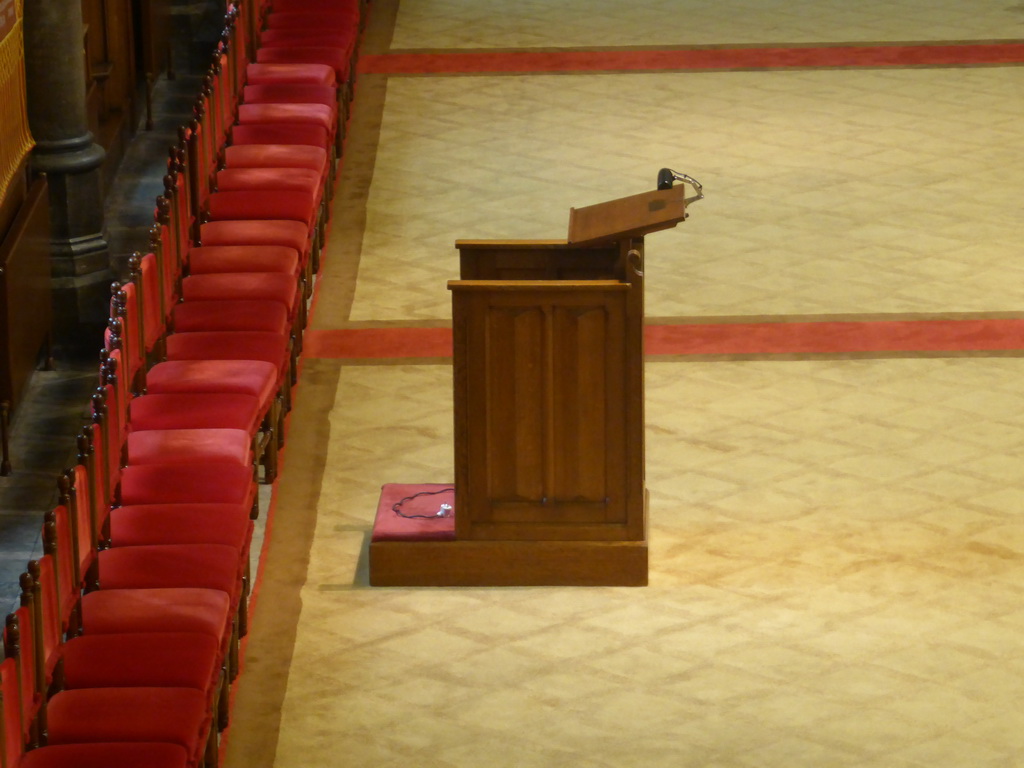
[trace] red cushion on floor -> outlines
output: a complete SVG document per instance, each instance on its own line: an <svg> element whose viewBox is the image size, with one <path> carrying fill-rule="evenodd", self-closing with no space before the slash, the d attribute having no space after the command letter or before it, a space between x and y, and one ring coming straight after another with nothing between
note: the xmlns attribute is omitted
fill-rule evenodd
<svg viewBox="0 0 1024 768"><path fill-rule="evenodd" d="M290 317L296 308L296 301L301 289L292 276L280 273L230 273L226 274L210 274L189 276L183 280L183 296L186 302L199 301L214 301L224 299L237 299L275 301L287 307Z"/></svg>
<svg viewBox="0 0 1024 768"><path fill-rule="evenodd" d="M237 463L243 466L251 466L253 459L251 434L245 430L235 429L173 429L169 430L157 430L135 431L128 434L126 441L127 465L186 463L194 463L198 461L208 461L212 463Z"/></svg>
<svg viewBox="0 0 1024 768"><path fill-rule="evenodd" d="M215 245L191 248L187 256L188 270L191 275L213 273L240 272L281 272L297 276L300 271L300 251L294 248L277 245L262 245L240 244L238 245Z"/></svg>
<svg viewBox="0 0 1024 768"><path fill-rule="evenodd" d="M444 517L433 517L443 503L454 506L455 495L451 484L395 484L383 485L372 532L372 541L455 540L455 527L454 510ZM427 518L407 518L396 513L392 507L400 503L400 511L407 515L431 515Z"/></svg>
<svg viewBox="0 0 1024 768"><path fill-rule="evenodd" d="M230 595L222 590L199 588L126 589L104 588L83 595L82 602L83 626L88 634L132 633L141 632L193 632L207 635L221 641L230 636L233 618Z"/></svg>
<svg viewBox="0 0 1024 768"><path fill-rule="evenodd" d="M325 150L331 146L331 132L321 126L309 124L301 125L252 124L232 126L231 137L234 146L268 145L305 146Z"/></svg>
<svg viewBox="0 0 1024 768"><path fill-rule="evenodd" d="M123 505L159 503L251 503L255 490L252 467L233 463L213 464L182 463L133 466L126 467L122 472L120 496Z"/></svg>
<svg viewBox="0 0 1024 768"><path fill-rule="evenodd" d="M147 391L152 394L213 394L243 394L256 397L263 407L267 406L276 393L278 378L278 366L262 361L238 360L184 360L159 363L147 373L146 381Z"/></svg>
<svg viewBox="0 0 1024 768"><path fill-rule="evenodd" d="M189 761L188 752L180 745L167 743L119 742L115 743L104 743L53 745L31 750L24 755L16 768L142 768L186 768Z"/></svg>
<svg viewBox="0 0 1024 768"><path fill-rule="evenodd" d="M84 635L69 641L61 648L66 689L112 687L177 687L211 691L218 683L221 673L220 642L207 635L192 633L132 633L128 634Z"/></svg>
<svg viewBox="0 0 1024 768"><path fill-rule="evenodd" d="M109 514L111 547L169 544L209 543L230 546L242 552L248 548L252 536L253 524L249 516L250 510L246 505L217 503L171 503L124 506L113 509Z"/></svg>
<svg viewBox="0 0 1024 768"><path fill-rule="evenodd" d="M235 220L213 221L201 225L201 241L204 246L227 245L276 245L291 248L305 255L311 247L310 226L304 221L284 219L257 219L255 220Z"/></svg>
<svg viewBox="0 0 1024 768"><path fill-rule="evenodd" d="M52 697L47 706L48 743L53 745L111 741L162 742L177 744L186 749L193 760L202 754L211 722L208 698L203 692L188 688L139 687L135 688L98 688L63 691Z"/></svg>
<svg viewBox="0 0 1024 768"><path fill-rule="evenodd" d="M251 84L290 83L300 83L335 86L337 80L334 68L325 64L303 63L249 63L246 67L246 83Z"/></svg>
<svg viewBox="0 0 1024 768"><path fill-rule="evenodd" d="M255 330L288 333L290 329L288 308L278 302L251 300L219 300L217 301L196 301L186 302L176 305L173 312L173 325L175 332L214 331L232 331Z"/></svg>
<svg viewBox="0 0 1024 768"><path fill-rule="evenodd" d="M133 399L129 409L129 430L142 430L195 429L218 428L241 429L252 435L258 430L264 413L257 397L247 395L207 393L183 394L149 394Z"/></svg>

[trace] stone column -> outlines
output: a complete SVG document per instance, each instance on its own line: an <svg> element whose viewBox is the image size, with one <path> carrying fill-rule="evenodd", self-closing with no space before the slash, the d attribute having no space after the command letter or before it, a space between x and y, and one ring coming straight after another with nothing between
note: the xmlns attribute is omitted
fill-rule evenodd
<svg viewBox="0 0 1024 768"><path fill-rule="evenodd" d="M32 154L32 168L47 175L50 192L55 339L57 348L96 347L95 329L102 327L108 315L109 286L112 278L104 226L101 168L106 154L96 142L88 126L81 0L30 0L24 4L23 30L25 40L27 103L30 128L37 144Z"/></svg>

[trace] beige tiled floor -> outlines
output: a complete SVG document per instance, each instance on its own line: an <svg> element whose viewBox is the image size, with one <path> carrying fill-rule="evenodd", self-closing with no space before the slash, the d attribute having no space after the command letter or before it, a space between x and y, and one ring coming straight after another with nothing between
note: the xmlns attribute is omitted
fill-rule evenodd
<svg viewBox="0 0 1024 768"><path fill-rule="evenodd" d="M625 3L615 0L526 0L511 5L501 0L403 0L392 48L506 48L864 42L1014 39L1024 36L1024 8L1013 2L958 2L954 0L868 0L854 4L840 0L798 0L786 3L764 0L647 0Z"/></svg>
<svg viewBox="0 0 1024 768"><path fill-rule="evenodd" d="M368 590L360 560L379 484L391 481L445 481L451 473L447 366L355 367L341 371L326 465L345 468L324 480L276 765L307 765L319 751L338 744L350 766L750 765L915 766L1009 765L1024 746L1018 702L1024 691L1019 645L1024 548L1019 479L1011 467L1024 445L1019 359L649 363L648 367L648 483L651 494L652 585L645 589Z"/></svg>
<svg viewBox="0 0 1024 768"><path fill-rule="evenodd" d="M569 209L650 189L660 166L691 173L703 183L708 198L693 206L690 220L675 230L648 238L648 315L665 316L1012 311L1024 306L1024 274L1016 259L1024 234L1020 200L1024 198L1024 82L1021 68L866 70L504 77L393 78L390 82L370 199L352 320L430 320L451 315L445 280L457 276L456 238L565 237Z"/></svg>

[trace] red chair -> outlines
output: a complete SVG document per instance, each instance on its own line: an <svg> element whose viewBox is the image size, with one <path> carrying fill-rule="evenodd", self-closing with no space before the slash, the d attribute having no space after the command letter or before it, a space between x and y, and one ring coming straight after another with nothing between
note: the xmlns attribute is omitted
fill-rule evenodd
<svg viewBox="0 0 1024 768"><path fill-rule="evenodd" d="M50 695L50 686L57 681L55 674L61 651L58 637L44 630L44 635L36 637L37 669L37 687L43 697L39 715L49 744L67 744L126 741L131 742L165 742L179 745L187 751L190 764L197 765L205 758L216 760L216 731L208 691L199 688L146 686L89 688L60 691ZM23 573L22 586L35 591L34 577ZM42 575L45 559L30 563L30 569ZM30 628L24 625L20 627L22 638Z"/></svg>
<svg viewBox="0 0 1024 768"><path fill-rule="evenodd" d="M207 306L191 306L211 302L258 302L262 305L273 305L266 310L267 316L260 324L269 323L283 310L286 322L295 338L296 348L301 346L302 331L306 321L305 305L306 281L297 281L286 263L281 265L283 271L249 271L242 263L236 268L222 261L217 272L202 272L188 276L183 281L184 304L175 309L173 319L175 326L188 328L190 323L204 322L211 329L218 324L223 325L231 321L223 318L215 321L211 316L215 311ZM224 316L226 309L218 314Z"/></svg>
<svg viewBox="0 0 1024 768"><path fill-rule="evenodd" d="M23 640L29 627L36 643L42 640L42 662L37 670L41 691L48 691L116 687L176 687L193 688L206 694L214 711L219 708L221 694L226 684L220 645L208 635L192 633L143 633L96 635L83 635L64 641L60 628L58 584L51 555L46 555L39 560L31 562L28 574L23 574L21 606L15 613L15 623L8 621L8 632L16 625Z"/></svg>
<svg viewBox="0 0 1024 768"><path fill-rule="evenodd" d="M93 496L91 479L97 475L80 462L67 476L66 498L71 521L76 564L77 583L86 590L81 593L81 622L90 635L161 632L181 632L204 634L216 640L227 663L230 678L237 674L238 606L232 606L232 595L221 589L187 586L135 589L102 587L98 547L105 514L108 510L97 511ZM236 562L236 574L240 570Z"/></svg>
<svg viewBox="0 0 1024 768"><path fill-rule="evenodd" d="M295 83L271 83L245 86L242 92L242 102L248 104L271 103L300 103L319 104L335 110L337 103L336 90L330 86Z"/></svg>
<svg viewBox="0 0 1024 768"><path fill-rule="evenodd" d="M19 655L9 656L0 664L0 705L3 722L3 768L137 768L142 765L148 768L186 768L190 764L188 752L178 744L154 742L127 742L76 744L39 747L26 751L27 741L23 738L21 727L23 716L31 716L33 705L23 700L19 680Z"/></svg>
<svg viewBox="0 0 1024 768"><path fill-rule="evenodd" d="M276 471L276 451L264 454L284 415L284 402L290 388L290 358L287 352L287 336L276 337L263 343L282 354L275 360L264 347L265 360L183 359L158 363L147 371L142 346L138 341L137 306L134 300L134 285L129 283L120 291L119 314L111 323L107 344L111 358L116 358L117 377L122 386L118 401L122 406L129 400L132 382L136 391L146 391L152 395L178 395L192 398L177 403L178 408L191 408L161 417L161 427L141 421L143 409L149 407L148 416L155 416L152 402L128 412L132 431L150 429L236 428L249 430L255 441L259 430L264 433L254 454L260 456L271 471ZM215 413L209 422L195 419L198 409L210 413L210 404L203 402L209 395L235 395L255 398L257 429L251 428L251 400L233 400L231 412ZM124 348L128 356L120 357L113 354Z"/></svg>
<svg viewBox="0 0 1024 768"><path fill-rule="evenodd" d="M245 80L247 84L255 85L279 83L289 83L313 85L326 85L337 88L336 69L326 64L253 62L247 65Z"/></svg>
<svg viewBox="0 0 1024 768"><path fill-rule="evenodd" d="M256 64L301 65L324 65L333 69L340 93L339 98L342 104L349 99L348 87L352 71L352 49L347 47L340 48L329 46L303 45L298 47L279 48L275 47L264 47L257 50ZM260 84L250 77L247 83ZM275 14L270 18L273 20L284 14Z"/></svg>
<svg viewBox="0 0 1024 768"><path fill-rule="evenodd" d="M328 199L333 197L335 177L335 148L331 145L329 132L321 126L309 124L290 125L278 124L248 124L233 126L231 130L231 144L223 148L222 159L224 168L266 167L271 168L305 168L320 172L322 186Z"/></svg>
<svg viewBox="0 0 1024 768"><path fill-rule="evenodd" d="M308 262L310 275L319 271L321 244L319 240L314 197L302 193L291 193L299 196L292 199L293 209L287 213L295 218L261 219L253 215L259 211L272 212L265 209L255 208L268 201L268 193L249 193L232 192L215 195L217 201L207 214L212 218L200 225L198 244L205 246L277 246L290 248L299 252L304 271ZM233 219L229 217L249 215L250 219Z"/></svg>
<svg viewBox="0 0 1024 768"><path fill-rule="evenodd" d="M225 147L223 154L224 169L243 168L304 168L318 172L328 197L333 195L328 152L319 146L312 146L285 144L250 144L238 143Z"/></svg>
<svg viewBox="0 0 1024 768"><path fill-rule="evenodd" d="M185 359L160 362L147 370L144 346L140 342L146 333L139 333L140 319L136 286L132 283L125 283L119 290L117 296L117 316L112 320L107 338L107 349L120 348L124 349L127 381L137 391L144 391L154 394L202 394L221 393L242 394L258 397L262 413L269 414L275 406L280 390L285 385L281 369L286 367L277 361L254 359Z"/></svg>
<svg viewBox="0 0 1024 768"><path fill-rule="evenodd" d="M288 101L290 102L264 102L244 103L239 106L237 123L241 125L252 124L261 124L312 125L321 127L328 131L329 143L335 143L335 135L338 128L339 112L335 106L321 103L303 103ZM288 53L292 49L262 49L277 51L279 56Z"/></svg>
<svg viewBox="0 0 1024 768"><path fill-rule="evenodd" d="M232 192L261 192L275 195L297 193L310 196L312 203L310 213L317 231L317 242L323 244L325 237L325 228L329 213L325 203L324 188L319 174L313 170L298 168L281 169L277 168L225 168L218 172L215 179L219 193ZM211 212L218 194L214 194L210 200Z"/></svg>

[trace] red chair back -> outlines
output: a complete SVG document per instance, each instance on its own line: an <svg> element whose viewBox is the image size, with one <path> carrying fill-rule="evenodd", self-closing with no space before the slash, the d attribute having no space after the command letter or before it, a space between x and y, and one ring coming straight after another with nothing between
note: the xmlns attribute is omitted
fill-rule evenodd
<svg viewBox="0 0 1024 768"><path fill-rule="evenodd" d="M67 507L69 511L78 566L77 570L80 583L84 587L96 582L97 558L97 549L96 520L93 510L93 493L90 487L89 473L85 465L80 463L67 473ZM83 445L80 439L79 461L83 460L82 451Z"/></svg>
<svg viewBox="0 0 1024 768"><path fill-rule="evenodd" d="M37 660L41 649L41 665L37 670L43 685L42 691L49 691L52 686L60 688L60 674L59 669L63 639L59 610L59 601L55 563L51 555L44 555L37 560L30 561L28 571L32 578L32 589L33 599L22 607L29 607L32 617L32 624L37 644Z"/></svg>
<svg viewBox="0 0 1024 768"><path fill-rule="evenodd" d="M91 463L86 463L85 480L93 490L91 494L95 536L98 543L106 542L108 538L107 532L109 512L116 502L121 481L122 455L126 436L120 416L119 406L98 413L94 411L91 432L88 436L92 449L90 453ZM113 397L113 388L108 385L104 390L105 396Z"/></svg>
<svg viewBox="0 0 1024 768"><path fill-rule="evenodd" d="M56 587L58 598L58 607L62 633L66 636L75 636L80 630L80 606L81 588L77 574L70 517L67 507L62 503L45 514L43 530L44 552L52 558L55 566Z"/></svg>
<svg viewBox="0 0 1024 768"><path fill-rule="evenodd" d="M6 617L4 636L5 661L2 672L3 701L5 708L3 713L4 723L3 728L5 743L3 751L7 759L7 765L17 766L17 760L11 762L12 757L18 758L24 745L37 743L35 721L42 699L38 692L35 677L35 657L34 636L31 630L31 616L29 607L21 607Z"/></svg>
<svg viewBox="0 0 1024 768"><path fill-rule="evenodd" d="M6 658L0 665L0 705L3 722L0 733L3 768L17 768L22 756L24 735L21 724L22 716L21 711L19 683L19 671L16 659Z"/></svg>

